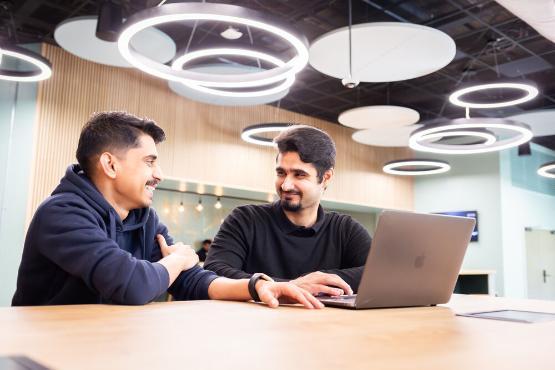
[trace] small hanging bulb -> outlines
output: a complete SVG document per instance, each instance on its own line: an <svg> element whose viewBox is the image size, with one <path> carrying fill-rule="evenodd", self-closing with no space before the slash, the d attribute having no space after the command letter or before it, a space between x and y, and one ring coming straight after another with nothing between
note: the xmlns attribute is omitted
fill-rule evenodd
<svg viewBox="0 0 555 370"><path fill-rule="evenodd" d="M182 213L185 211L185 208L182 201L181 201L179 206L178 209L179 212Z"/></svg>
<svg viewBox="0 0 555 370"><path fill-rule="evenodd" d="M204 208L202 204L202 201L200 197L198 203L195 207L195 208L198 212L202 212Z"/></svg>
<svg viewBox="0 0 555 370"><path fill-rule="evenodd" d="M163 210L164 214L169 214L170 212L170 211L169 207L164 207Z"/></svg>
<svg viewBox="0 0 555 370"><path fill-rule="evenodd" d="M218 196L217 201L214 205L215 208L217 209L221 209L222 207L221 201L220 200L220 196L219 198Z"/></svg>

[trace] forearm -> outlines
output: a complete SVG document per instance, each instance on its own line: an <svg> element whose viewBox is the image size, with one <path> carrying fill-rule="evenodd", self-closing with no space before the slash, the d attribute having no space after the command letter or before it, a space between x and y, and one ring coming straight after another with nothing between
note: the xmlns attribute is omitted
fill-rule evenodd
<svg viewBox="0 0 555 370"><path fill-rule="evenodd" d="M172 284L183 270L184 266L184 259L176 254L171 254L159 260L158 263L165 267L168 273L169 277L169 282L168 287L172 285Z"/></svg>
<svg viewBox="0 0 555 370"><path fill-rule="evenodd" d="M210 299L223 300L228 300L247 301L252 299L248 289L248 279L241 279L237 280L220 277L214 280L213 280L208 289L208 294ZM263 282L261 279L257 284L257 286Z"/></svg>
<svg viewBox="0 0 555 370"><path fill-rule="evenodd" d="M226 277L232 279L246 279L250 278L252 274L246 272L238 268L233 267L230 263L224 260L220 259L216 259L208 257L204 265L204 269L212 271L216 273L217 275Z"/></svg>

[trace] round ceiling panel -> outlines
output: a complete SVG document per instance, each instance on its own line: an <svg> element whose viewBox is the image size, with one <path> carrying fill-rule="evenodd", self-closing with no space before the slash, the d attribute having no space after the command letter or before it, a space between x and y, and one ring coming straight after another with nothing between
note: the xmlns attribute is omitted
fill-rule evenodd
<svg viewBox="0 0 555 370"><path fill-rule="evenodd" d="M392 22L377 22L352 25L352 79L364 82L386 82L406 80L426 75L445 67L454 58L456 51L455 43L452 38L443 32L430 27L408 23ZM349 70L349 31L347 26L327 33L315 40L310 47L309 62L318 71L336 78L342 79L348 76Z"/></svg>
<svg viewBox="0 0 555 370"><path fill-rule="evenodd" d="M389 105L377 105L373 106L367 106L359 107L345 111L339 115L338 120L342 125L357 129L377 129L393 127L398 127L411 125L419 121L420 117L419 113L415 110L405 107Z"/></svg>
<svg viewBox="0 0 555 370"><path fill-rule="evenodd" d="M54 37L56 41L63 49L83 59L102 64L119 67L133 67L123 57L119 52L117 42L107 42L96 37L97 16L84 16L69 19L59 24L56 28L54 33ZM134 49L152 59L162 63L166 63L174 57L176 52L176 46L173 40L163 32L155 28L151 27L138 34L131 42Z"/></svg>

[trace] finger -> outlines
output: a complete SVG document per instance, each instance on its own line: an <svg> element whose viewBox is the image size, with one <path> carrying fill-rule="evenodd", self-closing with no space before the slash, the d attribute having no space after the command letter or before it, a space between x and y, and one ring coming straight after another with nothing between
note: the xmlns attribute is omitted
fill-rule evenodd
<svg viewBox="0 0 555 370"><path fill-rule="evenodd" d="M323 281L325 285L332 285L341 289L348 294L351 295L353 294L353 290L351 288L342 278L337 275L333 274L325 274Z"/></svg>
<svg viewBox="0 0 555 370"><path fill-rule="evenodd" d="M166 255L170 254L170 251L165 239L163 235L159 234L157 236L157 240L163 255L165 256Z"/></svg>
<svg viewBox="0 0 555 370"><path fill-rule="evenodd" d="M318 309L324 308L324 304L321 302L316 298L309 292L305 290L302 290L303 293L309 302L311 302L314 307Z"/></svg>
<svg viewBox="0 0 555 370"><path fill-rule="evenodd" d="M311 303L312 301L307 298L304 293L305 292L304 290L294 286L288 286L284 289L283 294L293 299L307 308L312 309L316 307ZM308 292L307 291L308 295L312 295Z"/></svg>
<svg viewBox="0 0 555 370"><path fill-rule="evenodd" d="M262 302L266 304L271 308L275 308L279 306L279 302L276 298L273 293L270 289L261 289L261 292L259 293L259 297Z"/></svg>
<svg viewBox="0 0 555 370"><path fill-rule="evenodd" d="M343 295L344 293L345 292L341 289L321 284L313 284L316 286L310 291L315 295L316 295L320 293L326 294L332 296L336 296ZM316 293L313 292L316 291Z"/></svg>

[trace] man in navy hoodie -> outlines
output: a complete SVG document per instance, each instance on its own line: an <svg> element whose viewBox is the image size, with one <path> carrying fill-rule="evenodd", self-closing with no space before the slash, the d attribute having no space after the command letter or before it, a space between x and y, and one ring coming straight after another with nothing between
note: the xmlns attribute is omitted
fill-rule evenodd
<svg viewBox="0 0 555 370"><path fill-rule="evenodd" d="M164 131L152 121L121 112L106 112L94 115L82 129L76 154L79 164L69 166L65 175L50 197L39 206L28 229L18 276L17 289L12 302L13 306L106 303L135 305L148 303L167 291L179 300L216 299L235 300L260 300L272 307L278 306L279 302L299 302L309 308L322 308L321 304L308 292L290 283L277 283L261 273L256 278L236 280L219 277L197 266L198 257L192 248L181 243L175 243L153 209L149 208L155 188L162 179L156 145L165 139Z"/></svg>

